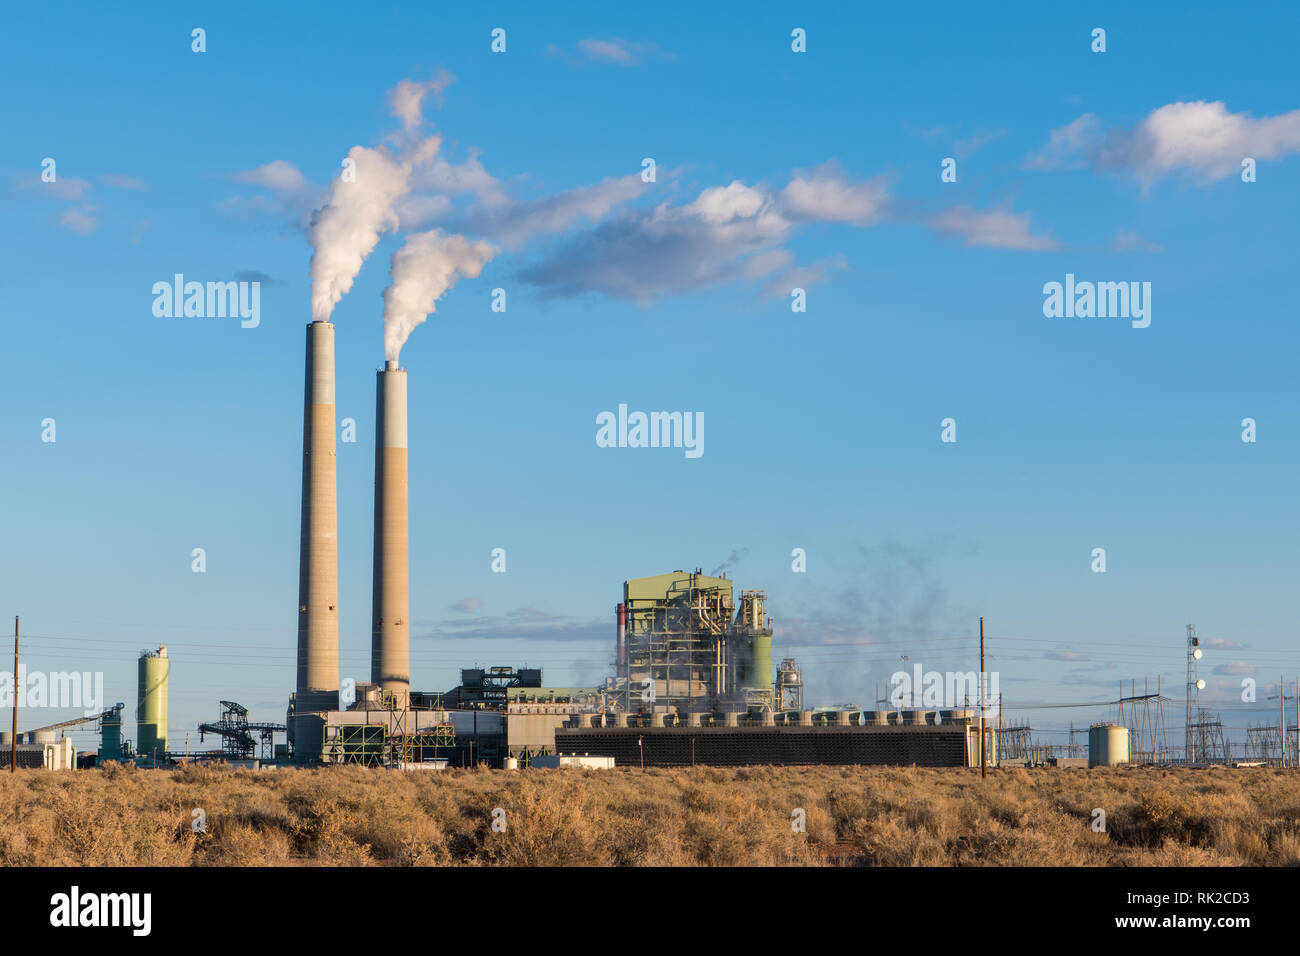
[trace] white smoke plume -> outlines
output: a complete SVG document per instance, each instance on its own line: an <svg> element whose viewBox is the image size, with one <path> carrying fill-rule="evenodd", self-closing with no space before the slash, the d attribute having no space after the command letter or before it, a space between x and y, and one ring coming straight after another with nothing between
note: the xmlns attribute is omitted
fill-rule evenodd
<svg viewBox="0 0 1300 956"><path fill-rule="evenodd" d="M423 101L430 92L440 104L443 91L454 81L454 76L445 69L439 69L438 74L430 81L422 82L406 79L401 80L388 94L388 101L392 115L402 121L404 131L411 133L423 123Z"/></svg>
<svg viewBox="0 0 1300 956"><path fill-rule="evenodd" d="M391 283L384 291L385 352L387 360L396 362L401 349L413 329L436 310L436 302L462 277L475 278L498 251L491 244L435 230L409 235L404 245L393 255L390 268Z"/></svg>
<svg viewBox="0 0 1300 956"><path fill-rule="evenodd" d="M334 180L327 203L313 214L309 234L313 250L310 267L313 320L327 320L342 296L349 291L364 261L378 242L381 233L396 229L400 223L394 205L409 191L411 167L394 159L385 147L369 148L355 145L347 155L353 162L354 176L340 176Z"/></svg>

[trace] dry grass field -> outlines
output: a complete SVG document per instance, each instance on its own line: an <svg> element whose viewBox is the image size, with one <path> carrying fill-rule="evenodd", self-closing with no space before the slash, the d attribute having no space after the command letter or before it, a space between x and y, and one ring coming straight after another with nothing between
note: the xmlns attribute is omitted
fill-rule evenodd
<svg viewBox="0 0 1300 956"><path fill-rule="evenodd" d="M168 773L114 766L69 774L38 771L0 774L0 866L49 865L306 865L743 866L747 865L1000 866L1294 865L1300 862L1300 774L1265 769L1036 771L999 771L982 782L977 771L850 767L579 771L454 770L408 774L355 767L314 770L237 771L196 767ZM806 813L806 833L792 832L793 809ZM1092 830L1094 807L1106 811L1106 832ZM504 833L491 828L495 808L504 809ZM207 815L203 833L191 827L197 807Z"/></svg>

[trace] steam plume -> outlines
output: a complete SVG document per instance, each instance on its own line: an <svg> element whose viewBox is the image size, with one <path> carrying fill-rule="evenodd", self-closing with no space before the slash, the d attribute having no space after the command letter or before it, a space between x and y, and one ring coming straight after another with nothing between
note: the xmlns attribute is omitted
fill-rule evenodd
<svg viewBox="0 0 1300 956"><path fill-rule="evenodd" d="M308 236L314 249L310 265L313 319L327 320L341 297L349 291L365 259L378 243L380 233L396 229L399 223L394 204L409 191L410 166L396 161L385 148L354 146L347 155L353 161L355 175L349 182L341 176L334 180L328 202L313 214Z"/></svg>
<svg viewBox="0 0 1300 956"><path fill-rule="evenodd" d="M385 352L387 360L396 362L401 349L413 329L436 310L436 301L462 277L475 278L498 251L489 243L435 230L409 235L405 243L393 256L390 267L391 283L384 291Z"/></svg>

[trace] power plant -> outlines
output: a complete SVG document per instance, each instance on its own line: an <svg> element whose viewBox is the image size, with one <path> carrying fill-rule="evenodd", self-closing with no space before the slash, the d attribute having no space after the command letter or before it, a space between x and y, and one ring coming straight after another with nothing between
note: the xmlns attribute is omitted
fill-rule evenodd
<svg viewBox="0 0 1300 956"><path fill-rule="evenodd" d="M199 743L209 734L221 738L219 751L168 751L168 689L171 662L166 645L140 654L138 662L137 739L134 749L121 735L121 707L23 734L20 766L71 766L77 760L68 740L56 741L56 731L97 719L102 733L98 760L137 759L159 767L184 759L219 759L243 765L358 763L373 766L434 770L449 766L527 767L537 758L556 766L657 766L777 764L893 764L968 767L1032 760L1028 724L1007 726L1005 734L968 707L861 710L852 705L807 709L802 667L790 656L773 665L774 626L764 589L739 589L727 575L681 570L625 580L615 609L610 674L594 687L546 687L541 668L473 667L461 669L461 683L448 691L413 691L410 664L410 593L408 375L391 356L376 373L370 680L348 685L348 698L341 699L339 663L339 562L334 325L319 317L306 326L296 678L283 725L249 720L247 707L223 699L219 719L198 724ZM1130 763L1128 724L1152 738L1137 754L1168 752L1149 729L1163 727L1157 693L1121 695L1119 721L1090 727L1088 766L1117 766ZM1085 764L1072 748L1060 766ZM1155 700L1157 717L1146 714Z"/></svg>

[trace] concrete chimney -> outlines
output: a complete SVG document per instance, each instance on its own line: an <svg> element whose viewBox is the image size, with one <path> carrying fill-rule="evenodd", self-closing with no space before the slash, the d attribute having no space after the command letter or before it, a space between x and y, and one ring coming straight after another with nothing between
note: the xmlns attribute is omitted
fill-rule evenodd
<svg viewBox="0 0 1300 956"><path fill-rule="evenodd" d="M409 602L407 375L390 360L377 374L372 640L372 681L396 696L398 703L403 705L409 697L410 676L409 629Z"/></svg>
<svg viewBox="0 0 1300 956"><path fill-rule="evenodd" d="M324 321L314 321L307 326L303 457L296 713L338 709L339 682L338 645L338 547L334 353L334 325ZM295 745L300 752L319 751L320 741L297 741Z"/></svg>

